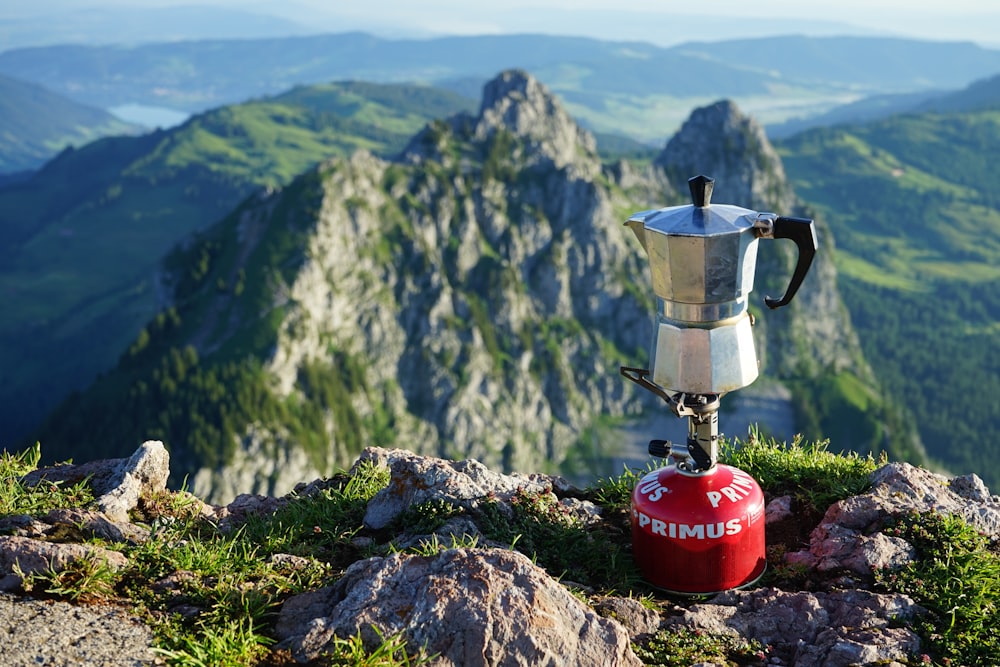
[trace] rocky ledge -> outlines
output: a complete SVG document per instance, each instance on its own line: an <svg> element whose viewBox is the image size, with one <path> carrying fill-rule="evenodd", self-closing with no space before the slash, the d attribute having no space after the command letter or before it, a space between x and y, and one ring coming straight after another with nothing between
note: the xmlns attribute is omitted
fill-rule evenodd
<svg viewBox="0 0 1000 667"><path fill-rule="evenodd" d="M693 632L753 641L762 648L755 664L816 666L913 664L923 650L912 623L926 612L906 595L878 593L874 584L876 571L900 567L914 557L912 546L888 528L911 512L957 514L989 536L1000 534L1000 503L975 475L947 478L904 463L885 464L872 474L870 491L832 504L801 549L785 549L779 558L801 572L809 590L784 590L768 585L697 599L606 595L583 583L558 580L525 555L494 539L482 523L512 517L515 504L542 497L577 527L609 526L627 536L627 513L599 507L593 496L549 475L502 475L471 459L459 462L419 456L403 450L368 448L348 475L367 465L389 468L388 484L367 501L362 528L349 538L358 552L378 554L354 560L327 578L327 585L284 597L272 626L273 652L287 663L318 664L340 639L359 638L371 650L391 635L400 637L412 655L424 650L433 665L641 665L633 647L658 632ZM25 487L87 483L95 498L87 506L0 516L0 599L5 635L20 640L0 642L0 663L7 665L154 665L153 634L120 600L71 604L32 592L26 582L39 573L54 575L82 559L99 560L115 571L130 567L126 546L157 539L156 528L137 518L137 509L164 495L170 460L161 442L145 442L131 458L39 469L11 482ZM300 499L321 493L332 481L316 480L281 498L245 495L222 507L196 501L195 513L213 530L230 535L255 518L270 516ZM786 533L800 520L787 497L770 499L767 508L768 539ZM445 518L424 534L416 522L400 522L414 507L439 507ZM169 588L189 574L168 571L150 587ZM293 564L307 559L300 555L273 554L268 558ZM428 543L454 546L412 552L408 546ZM196 615L203 610L177 605L169 613Z"/></svg>

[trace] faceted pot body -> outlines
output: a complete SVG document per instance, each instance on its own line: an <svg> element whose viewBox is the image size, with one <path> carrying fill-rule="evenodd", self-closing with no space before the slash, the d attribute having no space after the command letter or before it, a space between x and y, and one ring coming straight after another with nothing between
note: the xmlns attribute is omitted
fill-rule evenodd
<svg viewBox="0 0 1000 667"><path fill-rule="evenodd" d="M754 211L727 205L714 205L705 209L688 206L672 207L638 214L630 219L630 223L642 224L642 241L648 257L654 293L662 300L687 304L716 304L739 300L745 301L753 287L757 249L757 239L753 232Z"/></svg>
<svg viewBox="0 0 1000 667"><path fill-rule="evenodd" d="M734 467L718 464L705 473L692 474L681 471L673 465L649 472L637 484L632 496L632 533L634 558L645 580L654 586L667 591L689 595L709 594L750 585L762 575L766 566L764 500L760 487L750 475Z"/></svg>
<svg viewBox="0 0 1000 667"><path fill-rule="evenodd" d="M749 314L745 311L739 316L718 322L712 327L693 327L658 316L651 345L652 381L665 388L680 392L702 394L723 394L747 386L757 379L759 370Z"/></svg>

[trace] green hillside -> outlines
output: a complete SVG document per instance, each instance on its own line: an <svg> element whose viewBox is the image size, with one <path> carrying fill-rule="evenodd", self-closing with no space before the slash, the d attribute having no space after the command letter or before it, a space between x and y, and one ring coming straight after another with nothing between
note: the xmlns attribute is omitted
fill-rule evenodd
<svg viewBox="0 0 1000 667"><path fill-rule="evenodd" d="M866 354L886 389L910 409L929 455L954 473L976 472L992 485L1000 484L1000 374L1000 325L1000 194L996 190L1000 169L993 156L1000 154L1000 110L963 113L904 115L869 124L808 131L779 145L786 170L800 196L820 209L834 230L841 288Z"/></svg>
<svg viewBox="0 0 1000 667"><path fill-rule="evenodd" d="M35 170L56 153L69 145L83 145L99 137L133 132L137 129L100 109L81 104L51 92L38 85L0 75L0 173Z"/></svg>
<svg viewBox="0 0 1000 667"><path fill-rule="evenodd" d="M114 362L157 309L160 298L156 275L158 262L179 240L221 218L252 192L264 186L278 187L322 160L363 147L377 154L396 154L419 128L446 109L453 111L471 106L473 102L450 93L413 86L344 83L296 89L280 97L259 100L198 115L179 127L138 137L107 138L61 154L30 179L0 188L0 248L6 260L0 264L0 291L4 296L4 315L0 325L0 443L24 434L71 390L82 387Z"/></svg>

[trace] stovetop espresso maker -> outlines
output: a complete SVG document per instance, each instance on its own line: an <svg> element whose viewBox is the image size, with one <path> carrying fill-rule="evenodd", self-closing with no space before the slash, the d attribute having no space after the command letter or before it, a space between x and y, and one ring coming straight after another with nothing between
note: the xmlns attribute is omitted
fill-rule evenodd
<svg viewBox="0 0 1000 667"><path fill-rule="evenodd" d="M764 297L765 304L772 309L787 305L798 291L810 267L818 246L813 220L752 211L737 206L711 203L714 180L702 175L689 179L692 204L637 212L626 221L646 252L656 300L655 326L650 349L650 369L622 367L621 372L627 378L661 397L676 416L689 418L687 443L651 440L648 451L654 456L669 457L674 465L652 471L640 480L633 494L633 550L643 576L654 585L679 593L702 594L743 586L759 577L764 568L763 496L756 482L743 471L718 464L718 409L721 395L749 385L758 377L758 362L751 329L753 322L748 306L756 269L758 239L791 239L798 246L798 259L789 284L781 298Z"/></svg>

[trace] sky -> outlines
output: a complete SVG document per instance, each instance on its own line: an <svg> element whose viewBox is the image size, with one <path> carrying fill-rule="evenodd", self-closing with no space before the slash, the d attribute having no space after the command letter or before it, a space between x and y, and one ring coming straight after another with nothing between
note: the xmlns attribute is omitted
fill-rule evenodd
<svg viewBox="0 0 1000 667"><path fill-rule="evenodd" d="M296 4L320 12L329 11L330 6L343 5L338 14L360 20L397 18L400 25L423 29L429 32L469 34L509 32L513 29L523 30L534 23L542 33L587 24L588 36L600 36L614 29L616 40L629 34L642 41L675 41L679 36L657 34L655 21L622 21L622 28L613 17L703 17L713 19L706 28L710 28L721 20L731 23L745 22L749 29L766 31L769 22L778 33L793 22L814 26L813 30L822 31L824 23L834 30L839 27L851 27L861 33L902 35L933 39L959 39L1000 44L1000 3L995 0L841 0L834 2L817 2L812 0L720 0L698 3L658 0L481 0L474 1L434 0L417 3L400 0L371 0L364 2L329 3L322 0L297 0ZM557 13L565 15L561 22L549 19ZM582 15L590 15L594 19L588 22Z"/></svg>
<svg viewBox="0 0 1000 667"><path fill-rule="evenodd" d="M257 15L258 22L248 21L238 27L218 18L214 26L202 26L195 38L201 38L209 27L219 30L219 37L231 37L243 29L248 37L275 36L275 32L294 27L295 33L363 30L385 37L429 37L453 34L466 35L526 32L585 36L611 40L641 41L666 46L686 41L706 41L796 33L819 35L847 34L886 35L926 39L974 41L991 48L1000 48L1000 2L996 0L757 0L715 0L698 4L673 0L107 0L35 0L31 3L0 0L0 39L22 20L30 16L38 24L50 26L61 19L82 30L101 9L124 12L170 7L213 6ZM127 41L128 29L110 33ZM284 19L269 23L262 16ZM148 36L135 34L136 39L147 42Z"/></svg>

